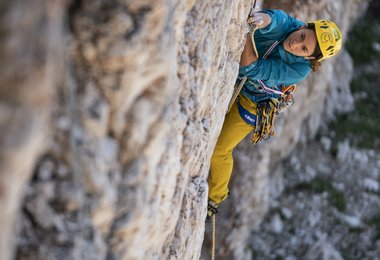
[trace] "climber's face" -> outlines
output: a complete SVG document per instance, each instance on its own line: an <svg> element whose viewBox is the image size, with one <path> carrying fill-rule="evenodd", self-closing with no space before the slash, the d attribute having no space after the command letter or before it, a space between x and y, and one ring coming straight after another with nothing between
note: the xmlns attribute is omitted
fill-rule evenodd
<svg viewBox="0 0 380 260"><path fill-rule="evenodd" d="M308 57L312 55L317 45L317 40L315 32L310 29L302 28L292 33L287 37L283 43L283 46L286 51L295 55L298 56Z"/></svg>

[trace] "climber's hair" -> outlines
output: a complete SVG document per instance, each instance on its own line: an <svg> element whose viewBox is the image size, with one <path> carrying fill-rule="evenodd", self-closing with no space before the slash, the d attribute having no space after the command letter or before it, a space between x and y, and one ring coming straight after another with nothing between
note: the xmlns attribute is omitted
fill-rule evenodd
<svg viewBox="0 0 380 260"><path fill-rule="evenodd" d="M322 57L322 53L320 49L319 44L317 44L315 49L311 57L313 57L316 59L311 60L311 65L313 72L318 71L322 63L319 61L317 60L320 59ZM309 29L314 31L315 33L315 28L314 24L310 23L308 23L306 29Z"/></svg>

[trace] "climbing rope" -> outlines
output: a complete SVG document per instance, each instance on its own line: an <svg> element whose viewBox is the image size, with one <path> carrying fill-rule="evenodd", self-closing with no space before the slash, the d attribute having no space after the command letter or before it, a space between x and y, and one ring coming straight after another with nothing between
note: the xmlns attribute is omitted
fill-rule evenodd
<svg viewBox="0 0 380 260"><path fill-rule="evenodd" d="M216 221L216 215L215 213L212 217L212 245L211 260L214 260L215 258L215 237Z"/></svg>

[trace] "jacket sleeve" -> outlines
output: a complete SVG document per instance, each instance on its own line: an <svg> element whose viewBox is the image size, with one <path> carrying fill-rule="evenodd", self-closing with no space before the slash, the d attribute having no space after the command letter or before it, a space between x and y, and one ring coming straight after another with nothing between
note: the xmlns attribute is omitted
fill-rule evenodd
<svg viewBox="0 0 380 260"><path fill-rule="evenodd" d="M252 80L261 80L265 82L267 86L271 87L276 85L283 84L294 84L299 82L305 78L309 74L311 70L310 66L306 63L296 63L288 64L279 59L258 59L257 61L247 66L240 66L239 71L239 76L246 76Z"/></svg>
<svg viewBox="0 0 380 260"><path fill-rule="evenodd" d="M282 34L283 31L289 30L289 28L294 29L295 29L303 25L304 25L304 23L298 20L281 10L274 10L270 9L272 10L265 10L259 11L266 14L270 16L271 17L271 21L266 27L259 29L260 33L264 35L267 34Z"/></svg>

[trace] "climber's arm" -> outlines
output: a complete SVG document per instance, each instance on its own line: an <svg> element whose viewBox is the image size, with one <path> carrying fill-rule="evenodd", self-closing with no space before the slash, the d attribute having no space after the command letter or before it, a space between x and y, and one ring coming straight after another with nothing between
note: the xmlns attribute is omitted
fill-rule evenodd
<svg viewBox="0 0 380 260"><path fill-rule="evenodd" d="M246 35L246 40L244 49L241 56L240 62L240 66L247 66L254 62L258 59L257 55L253 47L253 43L251 42L252 38L251 34L249 33L247 34ZM270 15L262 12L258 12L252 17L248 18L247 23L252 27L254 27L259 30L267 30L272 23L272 19Z"/></svg>
<svg viewBox="0 0 380 260"><path fill-rule="evenodd" d="M249 34L247 34L245 45L242 53L241 56L240 62L240 66L247 66L252 63L256 61L258 58L256 55L251 42L251 35Z"/></svg>

